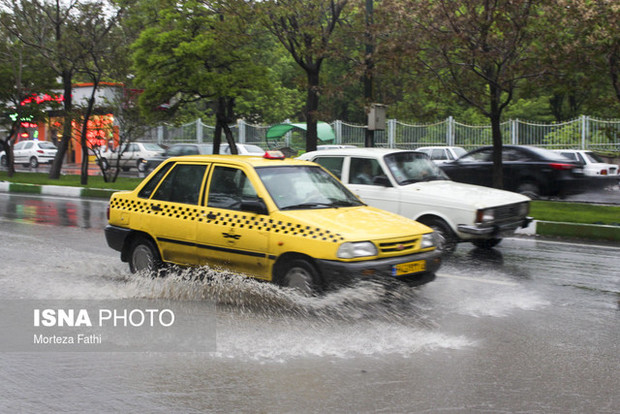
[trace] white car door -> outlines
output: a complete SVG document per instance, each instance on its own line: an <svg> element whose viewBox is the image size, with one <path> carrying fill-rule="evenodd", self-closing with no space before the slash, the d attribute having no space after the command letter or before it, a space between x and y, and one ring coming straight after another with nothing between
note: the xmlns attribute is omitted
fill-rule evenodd
<svg viewBox="0 0 620 414"><path fill-rule="evenodd" d="M318 163L338 177L346 186L364 202L371 206L398 213L400 208L400 190L393 182L377 159L373 158L354 157L339 155L329 155L328 154L315 156L312 161Z"/></svg>
<svg viewBox="0 0 620 414"><path fill-rule="evenodd" d="M22 141L15 145L14 150L14 156L15 164L28 162L29 149L34 145L32 141Z"/></svg>
<svg viewBox="0 0 620 414"><path fill-rule="evenodd" d="M371 206L400 214L401 196L400 187L396 185L392 182L388 172L384 168L377 159L371 158L353 157L349 157L348 162L344 165L345 172L343 175L346 179L345 183L349 189L363 201Z"/></svg>

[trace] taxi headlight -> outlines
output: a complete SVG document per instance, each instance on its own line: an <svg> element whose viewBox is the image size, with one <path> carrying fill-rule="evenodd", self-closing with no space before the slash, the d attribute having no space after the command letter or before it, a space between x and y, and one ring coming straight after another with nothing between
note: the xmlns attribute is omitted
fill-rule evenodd
<svg viewBox="0 0 620 414"><path fill-rule="evenodd" d="M367 241L365 242L346 242L341 245L340 246L337 253L337 257L343 259L347 259L370 256L374 256L378 254L377 247L372 243Z"/></svg>
<svg viewBox="0 0 620 414"><path fill-rule="evenodd" d="M476 218L476 222L479 223L491 222L494 221L495 217L495 210L491 208L492 209L483 209L477 210Z"/></svg>
<svg viewBox="0 0 620 414"><path fill-rule="evenodd" d="M422 249L429 248L435 246L436 242L435 244L436 237L434 232L432 233L423 234L421 242L421 247Z"/></svg>

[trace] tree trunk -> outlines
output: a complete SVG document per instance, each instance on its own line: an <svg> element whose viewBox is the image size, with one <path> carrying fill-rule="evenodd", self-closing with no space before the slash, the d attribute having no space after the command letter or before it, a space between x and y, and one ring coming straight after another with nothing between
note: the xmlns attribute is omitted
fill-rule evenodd
<svg viewBox="0 0 620 414"><path fill-rule="evenodd" d="M493 166L492 170L493 180L493 188L503 189L503 176L502 153L502 135L500 126L501 112L499 101L501 91L495 85L491 84L490 86L491 100L490 117L492 134L493 150Z"/></svg>
<svg viewBox="0 0 620 414"><path fill-rule="evenodd" d="M318 141L318 137L316 113L317 113L319 101L319 69L314 69L312 70L308 69L307 73L308 85L306 111L306 120L307 124L306 137L306 150L307 152L316 150Z"/></svg>
<svg viewBox="0 0 620 414"><path fill-rule="evenodd" d="M90 97L88 101L87 108L83 117L83 125L82 123L80 142L82 151L81 164L81 185L88 185L88 173L89 161L87 141L88 122L94 106L96 90L98 86L98 82L96 79L93 85L93 89Z"/></svg>
<svg viewBox="0 0 620 414"><path fill-rule="evenodd" d="M70 71L65 70L62 75L64 91L64 121L62 138L60 143L49 174L49 178L54 179L59 179L63 163L72 135L72 75Z"/></svg>

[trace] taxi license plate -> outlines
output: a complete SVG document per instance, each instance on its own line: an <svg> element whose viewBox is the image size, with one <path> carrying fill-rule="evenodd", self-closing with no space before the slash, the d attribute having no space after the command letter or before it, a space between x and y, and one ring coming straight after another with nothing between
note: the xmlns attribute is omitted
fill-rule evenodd
<svg viewBox="0 0 620 414"><path fill-rule="evenodd" d="M410 262L399 264L392 266L392 276L399 276L421 272L426 270L426 260L421 260L419 261Z"/></svg>

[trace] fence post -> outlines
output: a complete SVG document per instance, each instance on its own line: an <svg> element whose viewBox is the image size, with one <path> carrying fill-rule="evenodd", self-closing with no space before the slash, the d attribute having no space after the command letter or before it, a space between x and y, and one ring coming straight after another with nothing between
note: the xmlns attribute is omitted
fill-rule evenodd
<svg viewBox="0 0 620 414"><path fill-rule="evenodd" d="M196 121L196 139L197 143L202 143L203 141L203 134L202 123L200 118L199 117Z"/></svg>
<svg viewBox="0 0 620 414"><path fill-rule="evenodd" d="M514 145L518 145L518 120L514 119L516 120L511 120L510 124L511 132L511 144Z"/></svg>
<svg viewBox="0 0 620 414"><path fill-rule="evenodd" d="M449 146L454 146L454 118L450 115L447 120L446 137L446 145Z"/></svg>
<svg viewBox="0 0 620 414"><path fill-rule="evenodd" d="M165 126L161 125L157 127L157 142L159 145L163 145L164 141L164 127Z"/></svg>
<svg viewBox="0 0 620 414"><path fill-rule="evenodd" d="M387 129L388 135L388 148L395 148L395 144L396 138L395 139L396 131L396 119L391 119L387 121L388 125L388 131Z"/></svg>
<svg viewBox="0 0 620 414"><path fill-rule="evenodd" d="M587 129L588 127L587 116L583 115L580 117L582 118L581 127L581 149L584 150L586 149Z"/></svg>
<svg viewBox="0 0 620 414"><path fill-rule="evenodd" d="M337 119L334 123L335 140L334 144L341 144L342 142L342 121L338 120Z"/></svg>
<svg viewBox="0 0 620 414"><path fill-rule="evenodd" d="M242 144L246 142L246 124L244 120L243 119L239 119L237 120L238 134L238 142Z"/></svg>

